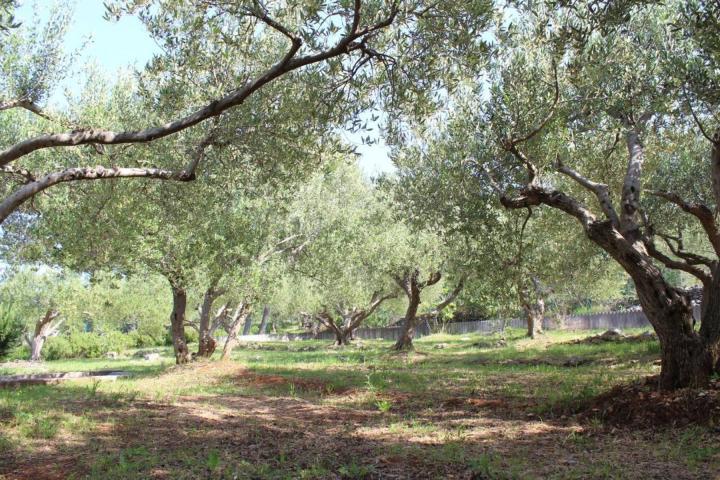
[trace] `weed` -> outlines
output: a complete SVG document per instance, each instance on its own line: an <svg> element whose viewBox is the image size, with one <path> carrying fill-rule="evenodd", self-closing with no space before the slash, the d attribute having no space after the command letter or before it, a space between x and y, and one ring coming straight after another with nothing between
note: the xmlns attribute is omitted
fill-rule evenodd
<svg viewBox="0 0 720 480"><path fill-rule="evenodd" d="M209 452L208 457L206 461L206 465L209 470L213 471L219 468L220 462L220 455L217 450L213 450Z"/></svg>
<svg viewBox="0 0 720 480"><path fill-rule="evenodd" d="M338 469L338 473L345 479L352 480L361 480L369 478L372 474L374 470L374 467L368 466L359 465L354 462L350 464L342 466Z"/></svg>
<svg viewBox="0 0 720 480"><path fill-rule="evenodd" d="M90 399L94 399L97 397L98 389L100 385L101 381L97 379L91 382L91 383L88 387L88 396Z"/></svg>
<svg viewBox="0 0 720 480"><path fill-rule="evenodd" d="M385 413L389 412L391 410L392 404L390 401L386 400L376 400L375 404L380 412Z"/></svg>

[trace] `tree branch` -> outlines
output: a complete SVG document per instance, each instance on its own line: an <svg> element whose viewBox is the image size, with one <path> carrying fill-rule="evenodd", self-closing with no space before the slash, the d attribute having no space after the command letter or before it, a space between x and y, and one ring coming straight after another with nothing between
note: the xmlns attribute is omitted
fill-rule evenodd
<svg viewBox="0 0 720 480"><path fill-rule="evenodd" d="M529 140L538 134L549 122L555 114L560 97L560 93L557 64L553 58L552 64L554 75L554 97L551 106L546 115L536 127L525 135L523 136L511 138L510 143L511 146L516 146Z"/></svg>
<svg viewBox="0 0 720 480"><path fill-rule="evenodd" d="M658 250L651 239L647 239L644 243L647 251L651 257L659 261L668 268L684 271L694 276L703 282L704 284L711 281L710 276L702 269L683 261L677 261L667 256Z"/></svg>
<svg viewBox="0 0 720 480"><path fill-rule="evenodd" d="M638 230L638 226L635 220L635 214L640 208L640 200L642 168L644 163L644 149L637 128L633 126L628 128L625 135L628 152L628 161L627 170L624 179L622 189L620 205L621 205L619 223L622 234L630 234Z"/></svg>
<svg viewBox="0 0 720 480"><path fill-rule="evenodd" d="M432 313L436 315L438 314L457 298L460 293L464 287L465 282L467 279L466 275L462 275L460 279L456 286L450 294L433 308Z"/></svg>
<svg viewBox="0 0 720 480"><path fill-rule="evenodd" d="M662 198L674 204L684 211L694 216L698 219L706 233L716 255L720 256L720 232L716 223L712 210L703 204L695 203L689 203L673 192L668 192L650 190L646 192L657 197Z"/></svg>
<svg viewBox="0 0 720 480"><path fill-rule="evenodd" d="M392 24L399 11L399 4L394 2L387 17L375 24L355 31L351 30L348 34L340 38L334 46L324 51L299 57L293 57L299 48L296 41L282 59L252 81L186 116L165 124L141 130L118 132L99 129L80 129L62 133L44 134L15 144L0 153L0 166L5 165L19 158L41 149L83 145L92 143L107 145L145 143L165 137L196 125L212 117L216 117L225 111L241 104L253 93L272 81L287 73L300 68L358 50L362 47L358 40ZM359 2L356 2L356 16L359 15Z"/></svg>
<svg viewBox="0 0 720 480"><path fill-rule="evenodd" d="M587 232L592 224L597 221L595 215L578 201L562 192L557 190L551 191L543 187L537 186L528 186L520 192L519 196L512 198L505 196L500 197L501 204L506 208L511 209L519 209L544 204L563 211L576 218Z"/></svg>
<svg viewBox="0 0 720 480"><path fill-rule="evenodd" d="M0 202L0 224L14 211L25 202L38 193L60 183L85 180L100 180L118 178L147 178L163 180L171 180L184 182L194 180L194 174L189 174L183 170L179 172L156 168L132 168L114 167L106 168L102 166L94 167L75 167L48 174L34 181L27 183L16 190Z"/></svg>
<svg viewBox="0 0 720 480"><path fill-rule="evenodd" d="M579 173L571 168L564 165L558 157L556 167L557 171L569 177L582 186L591 192L596 196L607 219L609 219L615 228L619 228L619 218L614 208L610 197L608 185L592 181L583 176Z"/></svg>
<svg viewBox="0 0 720 480"><path fill-rule="evenodd" d="M35 177L29 170L22 168L18 168L11 165L0 166L0 173L4 173L19 176L24 178L26 183L37 181Z"/></svg>
<svg viewBox="0 0 720 480"><path fill-rule="evenodd" d="M681 236L677 237L665 234L657 234L664 242L670 251L677 257L682 259L687 263L691 265L705 265L712 268L714 261L701 255L685 251L683 241ZM673 246L673 241L677 243Z"/></svg>

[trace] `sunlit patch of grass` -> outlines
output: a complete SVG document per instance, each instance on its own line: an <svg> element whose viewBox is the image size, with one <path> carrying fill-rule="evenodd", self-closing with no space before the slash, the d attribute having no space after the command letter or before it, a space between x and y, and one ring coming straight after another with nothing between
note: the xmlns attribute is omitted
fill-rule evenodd
<svg viewBox="0 0 720 480"><path fill-rule="evenodd" d="M302 452L300 459L283 445L249 462L219 441L210 445L145 445L141 436L122 445L102 446L87 451L89 478L353 478L382 476L382 463L338 457L334 444L347 438L366 439L379 457L410 463L443 479L444 472L460 472L468 478L533 478L534 465L527 459L521 438L529 424L546 425L612 386L657 371L652 363L658 356L657 341L589 345L561 343L598 332L548 332L537 341L528 341L520 330L491 335L435 335L417 340L415 353L400 356L390 351L391 341L364 341L359 345L335 349L328 341L282 342L242 346L233 353L233 362L197 362L176 368L168 355L156 362L133 359L50 362L46 366L54 371L85 370L102 366L133 371L132 377L114 382L70 381L55 385L0 390L0 441L25 455L40 455L39 444L59 443L71 434L85 439L90 447L96 438L112 438L113 428L140 433L153 419L154 408L177 408L180 430L189 438L205 438L207 428L223 430L229 418L242 417L238 424L259 432L271 422L275 432L291 432L290 442L303 438L303 417L283 418L283 407L316 411L324 422L350 418L327 437L328 446L323 452L317 444L327 434L307 436L314 456ZM574 431L558 434L557 442L580 463L570 463L541 478L614 478L613 456L602 462L586 452L615 450L599 438ZM708 434L705 430L659 440L637 439L641 442L667 445L656 454L693 470L716 460L719 454L712 444L694 439ZM503 423L510 431L483 432L483 422ZM514 446L511 453L496 454L489 445ZM572 356L587 360L576 366L564 365ZM199 415L205 423L181 423ZM600 430L600 423L586 428ZM253 404L250 413L242 409Z"/></svg>

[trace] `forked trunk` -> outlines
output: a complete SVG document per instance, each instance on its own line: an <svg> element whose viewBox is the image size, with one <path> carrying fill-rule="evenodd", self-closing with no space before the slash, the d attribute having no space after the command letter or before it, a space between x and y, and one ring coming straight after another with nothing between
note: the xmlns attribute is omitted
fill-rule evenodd
<svg viewBox="0 0 720 480"><path fill-rule="evenodd" d="M185 324L187 300L187 294L184 288L171 282L171 286L173 295L173 307L170 319L171 323L171 331L175 356L176 358L176 364L183 364L188 363L190 359L189 350L186 342L185 329Z"/></svg>
<svg viewBox="0 0 720 480"><path fill-rule="evenodd" d="M702 319L703 326L702 335L694 330L692 308L688 294L667 283L660 270L634 245L612 241L616 233L604 222L597 222L589 231L589 237L611 254L632 278L642 309L658 336L660 342L662 363L659 387L666 390L707 385L717 360L718 336L717 318L720 306L717 279L705 286Z"/></svg>
<svg viewBox="0 0 720 480"><path fill-rule="evenodd" d="M31 361L40 361L42 349L47 338L56 334L62 321L59 321L53 325L53 321L59 316L59 312L51 309L46 312L46 313L36 324L32 339L26 339L29 345L31 352Z"/></svg>

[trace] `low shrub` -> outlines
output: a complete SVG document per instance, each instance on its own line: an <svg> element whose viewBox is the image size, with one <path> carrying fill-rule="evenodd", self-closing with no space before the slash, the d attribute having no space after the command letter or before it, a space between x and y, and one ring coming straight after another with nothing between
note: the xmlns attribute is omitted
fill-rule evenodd
<svg viewBox="0 0 720 480"><path fill-rule="evenodd" d="M112 351L119 352L135 346L135 340L133 336L117 332L111 332L104 334L100 334L88 332L71 332L61 336L53 337L48 339L43 350L43 357L47 360L51 360L75 358L99 358Z"/></svg>
<svg viewBox="0 0 720 480"><path fill-rule="evenodd" d="M135 348L145 348L159 346L163 346L165 342L164 336L157 337L148 333L137 331L133 331L127 334L131 339L132 343Z"/></svg>
<svg viewBox="0 0 720 480"><path fill-rule="evenodd" d="M0 358L4 358L19 344L23 330L23 324L18 320L18 316L14 314L11 307L5 307L0 304Z"/></svg>
<svg viewBox="0 0 720 480"><path fill-rule="evenodd" d="M192 328L185 328L185 339L187 344L196 343L199 341L199 332ZM171 331L167 331L165 335L164 344L166 346L172 346L173 344Z"/></svg>

